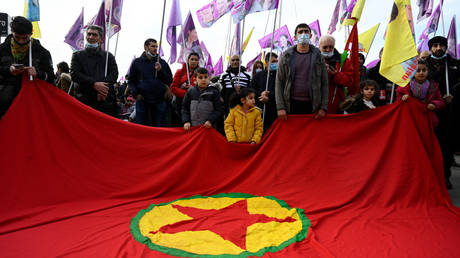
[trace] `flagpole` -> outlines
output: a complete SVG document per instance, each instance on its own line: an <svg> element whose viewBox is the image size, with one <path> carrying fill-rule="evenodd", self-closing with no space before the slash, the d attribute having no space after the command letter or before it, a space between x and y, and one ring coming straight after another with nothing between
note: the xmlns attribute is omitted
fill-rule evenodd
<svg viewBox="0 0 460 258"><path fill-rule="evenodd" d="M163 11L162 18L161 29L159 43L158 49L159 48L158 52L157 61L158 63L160 60L160 54L162 43L163 29L164 25L165 11L166 4L166 0L164 0ZM158 70L155 69L155 75L157 78L158 72Z"/></svg>
<svg viewBox="0 0 460 258"><path fill-rule="evenodd" d="M229 20L227 34L225 45L223 57L223 59L222 61L223 63L226 58L228 44L230 40L231 28L232 15L229 15Z"/></svg>
<svg viewBox="0 0 460 258"><path fill-rule="evenodd" d="M391 95L390 100L390 104L392 104L394 99L395 84L394 82L392 85Z"/></svg>
<svg viewBox="0 0 460 258"><path fill-rule="evenodd" d="M446 92L447 96L450 96L449 81L449 76L448 78L449 73L448 72L448 67L447 58L446 56L445 63L445 70L446 88ZM443 34L444 37L446 37L445 28L444 18L443 7L443 0L441 0L440 12L442 24ZM447 48L446 51L447 53Z"/></svg>
<svg viewBox="0 0 460 258"><path fill-rule="evenodd" d="M189 72L188 61L188 57L186 57L184 56L185 63L187 75L187 79L189 87L191 85L190 80ZM184 30L183 25L181 25L181 29L182 43L182 48L184 52L183 56L184 54L185 56L185 41Z"/></svg>
<svg viewBox="0 0 460 258"><path fill-rule="evenodd" d="M113 1L110 2L109 20L108 24L106 24L106 28L105 39L107 40L106 49L106 58L105 69L105 73L104 77L107 77L108 67L109 48L109 46L110 39L109 35L111 24L112 13Z"/></svg>
<svg viewBox="0 0 460 258"><path fill-rule="evenodd" d="M270 75L270 68L271 60L273 49L274 38L274 34L276 26L276 20L277 16L278 8L276 8L275 13L274 23L271 40L269 56L269 60L267 64L266 71L267 69L267 75L265 91L268 91L268 87ZM264 122L266 110L266 104L264 103L262 118L263 122Z"/></svg>
<svg viewBox="0 0 460 258"><path fill-rule="evenodd" d="M32 61L32 48L33 40L31 37L31 40L29 42L29 67L32 67L33 66ZM30 81L34 80L33 79L33 77L31 74L30 76Z"/></svg>
<svg viewBox="0 0 460 258"><path fill-rule="evenodd" d="M116 44L114 53L114 57L116 57L117 51L118 42L119 36L119 32L117 33Z"/></svg>
<svg viewBox="0 0 460 258"><path fill-rule="evenodd" d="M278 28L282 27L281 26L282 11L282 0L279 0L279 8L280 10L279 15Z"/></svg>
<svg viewBox="0 0 460 258"><path fill-rule="evenodd" d="M238 73L238 79L237 83L241 90L240 81L240 76L242 63L243 45L244 38L245 20L247 18L244 18L243 21L243 26L241 32L239 46L240 44L240 54L239 52L240 59L239 57L240 61L239 61L240 63ZM249 87L249 85L246 86Z"/></svg>

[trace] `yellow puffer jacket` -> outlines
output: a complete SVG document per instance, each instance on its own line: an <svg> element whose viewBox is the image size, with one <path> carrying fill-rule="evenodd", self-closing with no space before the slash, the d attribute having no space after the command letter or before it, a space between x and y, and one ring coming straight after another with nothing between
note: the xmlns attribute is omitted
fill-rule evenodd
<svg viewBox="0 0 460 258"><path fill-rule="evenodd" d="M261 139L263 132L263 122L261 116L261 112L259 108L255 107L251 108L246 114L240 105L238 105L231 109L229 114L224 123L225 125L225 129L226 137L229 142L233 142L248 143L253 142L258 143Z"/></svg>

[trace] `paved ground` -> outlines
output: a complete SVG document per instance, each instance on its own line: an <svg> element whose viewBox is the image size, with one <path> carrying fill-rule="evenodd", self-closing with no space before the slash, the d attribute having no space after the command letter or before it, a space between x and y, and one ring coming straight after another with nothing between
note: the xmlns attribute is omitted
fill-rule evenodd
<svg viewBox="0 0 460 258"><path fill-rule="evenodd" d="M455 206L460 207L460 167L452 167L452 174L451 181L453 185L453 189L449 191L451 198L452 202ZM460 163L460 156L456 156L456 159L457 163Z"/></svg>

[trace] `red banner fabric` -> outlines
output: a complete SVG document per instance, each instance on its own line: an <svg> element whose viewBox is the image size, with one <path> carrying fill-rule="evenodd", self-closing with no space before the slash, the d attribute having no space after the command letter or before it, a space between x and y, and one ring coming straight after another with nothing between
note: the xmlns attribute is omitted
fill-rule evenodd
<svg viewBox="0 0 460 258"><path fill-rule="evenodd" d="M23 87L10 109L0 122L0 249L3 257L168 257L168 255L149 249L146 245L136 242L130 232L130 220L141 210L153 203L162 203L195 195L211 195L236 192L262 196L273 196L286 202L289 206L303 209L311 224L307 238L276 253L266 253L264 257L460 257L460 210L452 205L444 185L441 153L429 120L428 112L421 103L411 99L406 103L399 103L351 115L331 115L321 120L314 120L311 115L289 116L288 121L277 121L259 145L230 144L214 130L197 127L186 134L182 128L150 128L118 120L93 110L45 82L24 80Z"/></svg>

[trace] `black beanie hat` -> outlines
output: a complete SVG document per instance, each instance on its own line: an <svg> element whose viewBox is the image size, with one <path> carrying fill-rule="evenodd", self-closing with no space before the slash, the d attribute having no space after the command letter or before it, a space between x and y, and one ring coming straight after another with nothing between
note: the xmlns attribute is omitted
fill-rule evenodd
<svg viewBox="0 0 460 258"><path fill-rule="evenodd" d="M15 16L10 24L12 32L19 34L32 34L33 27L31 22L27 19L25 17L19 16Z"/></svg>
<svg viewBox="0 0 460 258"><path fill-rule="evenodd" d="M433 37L433 38L429 40L428 44L430 51L432 47L435 43L440 43L440 44L445 46L446 48L448 44L448 43L447 39L444 37L440 36L437 36Z"/></svg>

